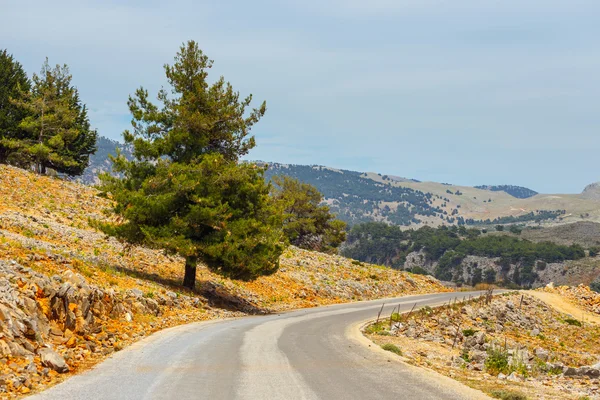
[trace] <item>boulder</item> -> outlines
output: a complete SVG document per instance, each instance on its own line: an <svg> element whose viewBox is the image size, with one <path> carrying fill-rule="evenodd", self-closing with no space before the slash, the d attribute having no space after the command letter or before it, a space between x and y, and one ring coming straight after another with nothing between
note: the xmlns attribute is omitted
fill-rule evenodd
<svg viewBox="0 0 600 400"><path fill-rule="evenodd" d="M65 361L63 357L54 351L48 348L40 348L38 352L43 366L50 368L60 373L64 373L69 371L69 367Z"/></svg>

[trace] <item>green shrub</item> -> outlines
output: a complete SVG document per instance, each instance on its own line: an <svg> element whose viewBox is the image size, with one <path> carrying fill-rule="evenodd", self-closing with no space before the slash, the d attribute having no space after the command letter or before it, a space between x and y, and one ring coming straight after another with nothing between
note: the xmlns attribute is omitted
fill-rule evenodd
<svg viewBox="0 0 600 400"><path fill-rule="evenodd" d="M500 373L508 374L509 370L508 355L507 351L500 348L494 347L490 347L488 350L488 357L485 362L486 371L492 375L497 375Z"/></svg>
<svg viewBox="0 0 600 400"><path fill-rule="evenodd" d="M400 348L393 344L389 343L383 345L380 347L384 350L392 352L398 355L402 355L402 352Z"/></svg>
<svg viewBox="0 0 600 400"><path fill-rule="evenodd" d="M564 320L564 322L570 325L575 326L581 327L582 325L580 321L572 318L568 318Z"/></svg>
<svg viewBox="0 0 600 400"><path fill-rule="evenodd" d="M462 330L463 336L468 337L472 336L479 331L471 328Z"/></svg>
<svg viewBox="0 0 600 400"><path fill-rule="evenodd" d="M370 334L377 333L382 331L385 330L386 322L382 321L379 322L374 324L372 324L370 325L365 328L365 333Z"/></svg>
<svg viewBox="0 0 600 400"><path fill-rule="evenodd" d="M504 390L496 390L491 393L492 397L497 398L503 400L527 400L527 397L521 393L508 391Z"/></svg>

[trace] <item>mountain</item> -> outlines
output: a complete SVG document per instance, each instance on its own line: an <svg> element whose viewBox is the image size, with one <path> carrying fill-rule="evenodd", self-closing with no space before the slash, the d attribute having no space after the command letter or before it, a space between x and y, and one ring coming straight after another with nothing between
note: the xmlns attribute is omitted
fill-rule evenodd
<svg viewBox="0 0 600 400"><path fill-rule="evenodd" d="M483 185L479 186L475 186L475 188L480 189L494 191L503 191L509 194L514 197L522 199L532 197L539 193L535 191L524 187L512 185Z"/></svg>
<svg viewBox="0 0 600 400"><path fill-rule="evenodd" d="M581 195L567 194L540 194L530 189L512 185L470 187L432 182L423 182L413 179L371 172L361 172L314 165L297 165L274 163L263 163L269 166L266 176L269 180L273 175L288 175L316 186L337 216L351 225L363 222L380 221L406 227L453 225L491 225L516 223L530 225L563 224L582 220L600 222L600 188L596 197L593 185ZM108 156L120 149L126 157L131 157L131 149L116 141L100 137L97 153L90 158L90 165L79 181L88 184L96 184L98 173L111 171L111 163Z"/></svg>
<svg viewBox="0 0 600 400"><path fill-rule="evenodd" d="M82 176L77 178L76 180L87 185L93 185L98 183L98 175L105 172L112 173L112 162L109 157L109 155L116 155L118 150L128 158L132 159L132 153L131 148L117 141L100 136L99 137L97 143L97 150L95 154L91 156L89 165L84 172Z"/></svg>
<svg viewBox="0 0 600 400"><path fill-rule="evenodd" d="M600 182L595 182L585 187L581 195L583 198L596 200L600 200Z"/></svg>

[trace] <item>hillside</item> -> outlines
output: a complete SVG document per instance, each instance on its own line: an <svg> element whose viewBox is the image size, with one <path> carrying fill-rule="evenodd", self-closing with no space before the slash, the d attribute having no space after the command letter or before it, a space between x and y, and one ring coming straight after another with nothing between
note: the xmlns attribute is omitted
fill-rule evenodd
<svg viewBox="0 0 600 400"><path fill-rule="evenodd" d="M506 399L596 399L598 394L598 379L600 375L600 350L597 339L600 334L599 314L591 313L584 321L580 320L585 310L573 305L567 313L556 307L569 298L558 294L550 302L543 291L525 293L506 293L496 297L462 298L450 305L434 309L425 309L395 318L396 323L371 324L364 331L372 341L386 349L402 356L403 360L411 364L432 369L472 387L483 391L495 398ZM585 288L579 286L578 291L585 292Z"/></svg>
<svg viewBox="0 0 600 400"><path fill-rule="evenodd" d="M0 333L0 393L25 394L62 380L67 373L76 373L129 344L160 329L179 324L212 319L274 312L296 308L417 293L447 290L432 278L398 272L388 268L361 263L344 258L290 248L281 257L281 268L274 275L247 282L225 279L200 266L197 276L198 283L195 291L182 290L183 260L144 247L127 247L90 227L89 220L106 218L103 212L110 204L93 189L79 184L37 175L12 167L0 166Z"/></svg>
<svg viewBox="0 0 600 400"><path fill-rule="evenodd" d="M582 195L568 194L540 194L530 189L512 185L487 185L474 187L460 186L445 183L425 182L396 176L377 173L342 170L323 166L315 166L268 163L267 179L277 175L285 174L316 186L338 217L351 225L364 222L381 221L401 226L411 227L465 224L470 225L489 225L515 223L534 225L556 225L582 220L600 222L600 197L593 195L594 191L588 188ZM87 184L95 184L98 173L111 171L107 154L115 154L117 147L128 157L131 153L118 142L100 137L98 152L90 158L90 165L80 180Z"/></svg>

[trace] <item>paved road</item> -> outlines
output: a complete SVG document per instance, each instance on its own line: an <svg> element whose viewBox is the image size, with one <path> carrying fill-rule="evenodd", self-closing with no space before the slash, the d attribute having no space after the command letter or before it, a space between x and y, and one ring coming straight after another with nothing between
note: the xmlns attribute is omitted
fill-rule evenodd
<svg viewBox="0 0 600 400"><path fill-rule="evenodd" d="M252 317L216 322L190 324L163 331L141 341L118 353L92 370L74 377L30 399L182 399L291 400L295 399L356 400L411 399L478 399L486 397L447 378L397 361L397 356L369 346L369 342L357 333L359 323L375 317L382 303L386 304L384 315L400 303L403 311L410 309L416 302L418 307L445 303L457 294L445 293L330 306L273 315Z"/></svg>

